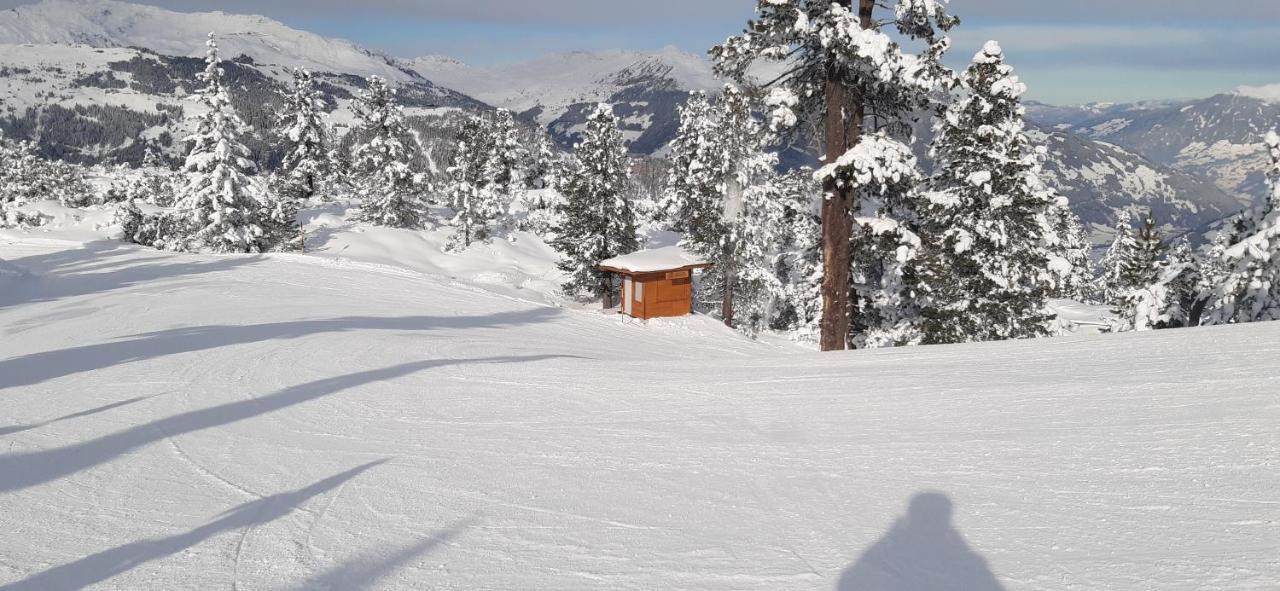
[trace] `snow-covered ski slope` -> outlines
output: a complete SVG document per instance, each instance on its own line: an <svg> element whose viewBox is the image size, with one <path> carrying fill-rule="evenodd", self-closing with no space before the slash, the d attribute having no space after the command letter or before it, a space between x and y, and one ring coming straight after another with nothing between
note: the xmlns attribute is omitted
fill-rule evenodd
<svg viewBox="0 0 1280 591"><path fill-rule="evenodd" d="M641 325L598 313L549 307L423 274L298 256L226 257L166 254L117 244L0 239L0 259L27 272L0 275L0 589L534 589L849 590L1276 589L1280 576L1280 324L823 355L748 342L699 319Z"/></svg>

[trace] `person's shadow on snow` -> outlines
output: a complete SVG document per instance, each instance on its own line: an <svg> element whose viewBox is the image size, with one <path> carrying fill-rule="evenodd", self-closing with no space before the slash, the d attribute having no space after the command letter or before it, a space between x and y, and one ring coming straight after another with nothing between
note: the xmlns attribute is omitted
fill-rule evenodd
<svg viewBox="0 0 1280 591"><path fill-rule="evenodd" d="M889 531L864 552L856 562L843 572L836 591L1004 591L982 557L973 551L952 524L952 503L946 495L934 492L916 494L911 500L907 514L896 520Z"/></svg>

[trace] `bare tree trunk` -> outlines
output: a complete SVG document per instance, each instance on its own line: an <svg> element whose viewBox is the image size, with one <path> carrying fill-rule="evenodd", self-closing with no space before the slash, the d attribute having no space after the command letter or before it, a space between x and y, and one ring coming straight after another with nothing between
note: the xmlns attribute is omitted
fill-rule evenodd
<svg viewBox="0 0 1280 591"><path fill-rule="evenodd" d="M613 297L613 285L612 276L608 273L603 273L601 282L602 292L602 301L603 309L607 310L614 308Z"/></svg>
<svg viewBox="0 0 1280 591"><path fill-rule="evenodd" d="M822 286L823 310L821 325L821 347L823 351L845 350L848 346L853 309L850 293L851 247L850 243L853 221L854 193L849 187L836 187L834 182L828 180L824 189L826 196L822 208L824 273ZM859 96L850 100L848 90L833 69L828 74L826 85L826 104L827 110L825 124L826 162L833 163L860 140L865 112ZM859 14L864 28L869 28L876 0L859 0ZM852 0L832 0L833 3L852 9Z"/></svg>
<svg viewBox="0 0 1280 591"><path fill-rule="evenodd" d="M724 292L722 303L722 314L725 325L731 328L734 326L734 302L733 279L732 270L728 268L722 269Z"/></svg>

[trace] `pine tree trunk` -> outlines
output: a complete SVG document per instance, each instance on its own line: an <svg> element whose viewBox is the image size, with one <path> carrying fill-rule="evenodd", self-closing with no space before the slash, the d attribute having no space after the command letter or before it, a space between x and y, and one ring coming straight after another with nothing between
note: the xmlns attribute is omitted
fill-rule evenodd
<svg viewBox="0 0 1280 591"><path fill-rule="evenodd" d="M725 325L731 328L734 326L734 295L732 275L732 270L727 268L722 270L723 286L724 291L722 303L722 314Z"/></svg>
<svg viewBox="0 0 1280 591"><path fill-rule="evenodd" d="M603 309L607 310L614 308L613 300L612 277L607 273L602 273L601 276L602 303Z"/></svg>
<svg viewBox="0 0 1280 591"><path fill-rule="evenodd" d="M826 196L822 208L822 232L824 272L822 286L823 308L821 327L821 347L823 351L845 350L848 346L853 309L850 293L851 246L854 198L853 192L849 187L839 188L829 179L824 188ZM825 123L826 163L834 162L859 141L862 129L865 110L859 97L849 97L848 91L834 70L829 73L826 85L826 101L827 111ZM863 28L869 28L876 0L859 0L859 13ZM852 8L852 0L832 0L833 3Z"/></svg>

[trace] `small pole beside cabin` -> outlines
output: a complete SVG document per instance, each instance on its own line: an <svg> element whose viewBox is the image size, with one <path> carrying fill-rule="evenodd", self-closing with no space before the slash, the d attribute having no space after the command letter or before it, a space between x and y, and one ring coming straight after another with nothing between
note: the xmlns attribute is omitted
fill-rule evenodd
<svg viewBox="0 0 1280 591"><path fill-rule="evenodd" d="M654 249L640 251L602 261L598 267L602 272L618 274L622 279L622 289L619 313L642 319L685 316L692 313L693 292L692 273L696 270L708 268L714 265L677 246Z"/></svg>

